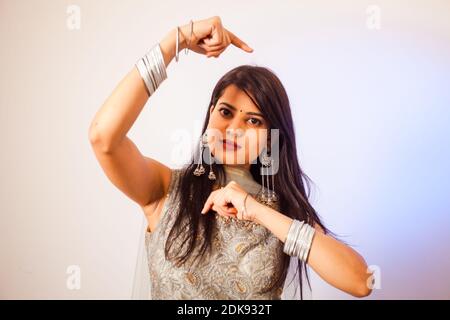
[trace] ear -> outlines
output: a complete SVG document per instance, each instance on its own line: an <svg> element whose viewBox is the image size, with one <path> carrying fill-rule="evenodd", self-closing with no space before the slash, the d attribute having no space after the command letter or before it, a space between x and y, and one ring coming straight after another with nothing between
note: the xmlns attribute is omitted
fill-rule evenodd
<svg viewBox="0 0 450 320"><path fill-rule="evenodd" d="M214 105L211 105L209 110L210 116L214 108Z"/></svg>

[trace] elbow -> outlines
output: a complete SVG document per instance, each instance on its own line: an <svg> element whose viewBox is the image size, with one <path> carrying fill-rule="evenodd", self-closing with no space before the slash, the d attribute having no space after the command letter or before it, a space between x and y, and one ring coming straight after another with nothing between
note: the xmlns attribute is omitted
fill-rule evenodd
<svg viewBox="0 0 450 320"><path fill-rule="evenodd" d="M103 153L110 153L111 149L110 144L105 142L105 138L102 135L100 131L96 128L94 122L90 127L88 133L88 138L91 145L96 151L99 151Z"/></svg>
<svg viewBox="0 0 450 320"><path fill-rule="evenodd" d="M363 298L369 296L372 292L372 275L368 276L367 278L367 273L362 279L357 281L353 291L352 295L358 298Z"/></svg>
<svg viewBox="0 0 450 320"><path fill-rule="evenodd" d="M359 285L359 287L355 289L355 291L351 294L354 296L358 298L362 298L366 297L370 295L372 291L372 289L368 287L366 283L362 284L364 285Z"/></svg>

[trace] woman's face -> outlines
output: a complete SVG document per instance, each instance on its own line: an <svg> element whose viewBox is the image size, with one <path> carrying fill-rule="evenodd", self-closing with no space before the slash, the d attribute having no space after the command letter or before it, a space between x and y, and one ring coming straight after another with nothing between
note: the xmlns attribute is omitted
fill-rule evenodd
<svg viewBox="0 0 450 320"><path fill-rule="evenodd" d="M225 164L240 165L248 169L252 161L256 159L266 146L267 137L269 125L258 108L244 91L232 84L225 89L223 94L219 99L216 104L210 107L210 117L207 129L208 137L208 144L212 154L216 162ZM224 139L232 144L231 145L224 143ZM233 145L236 142L237 148Z"/></svg>

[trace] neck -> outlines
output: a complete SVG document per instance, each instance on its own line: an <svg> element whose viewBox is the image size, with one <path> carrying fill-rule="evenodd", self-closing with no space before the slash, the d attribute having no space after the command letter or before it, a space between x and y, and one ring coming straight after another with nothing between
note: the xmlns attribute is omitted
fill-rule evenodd
<svg viewBox="0 0 450 320"><path fill-rule="evenodd" d="M232 180L236 182L245 190L255 196L261 189L261 185L255 181L250 170L250 165L230 165L224 164L223 167L225 171L226 175L226 179L225 184Z"/></svg>
<svg viewBox="0 0 450 320"><path fill-rule="evenodd" d="M223 166L228 178L232 179L238 177L245 178L253 180L252 173L251 175L250 169L250 165L232 165L224 164Z"/></svg>
<svg viewBox="0 0 450 320"><path fill-rule="evenodd" d="M234 168L236 169L250 171L250 166L252 165L248 164L242 164L238 165L232 164L224 164L223 166L226 168Z"/></svg>

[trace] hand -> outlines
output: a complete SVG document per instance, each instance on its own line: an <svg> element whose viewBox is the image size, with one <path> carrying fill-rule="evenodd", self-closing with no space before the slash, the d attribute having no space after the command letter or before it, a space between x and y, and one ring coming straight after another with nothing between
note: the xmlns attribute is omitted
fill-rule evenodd
<svg viewBox="0 0 450 320"><path fill-rule="evenodd" d="M245 220L254 221L254 216L249 210L249 204L253 199L250 194L247 196L247 192L237 183L234 181L230 181L226 186L211 192L201 212L202 214L206 214L211 209L217 212L220 216L237 218L239 220ZM247 214L243 214L242 208L246 195L246 208Z"/></svg>
<svg viewBox="0 0 450 320"><path fill-rule="evenodd" d="M216 58L231 44L247 52L253 52L253 49L231 32L223 27L220 17L216 16L207 19L193 22L193 30L191 40L186 39L192 34L190 29L191 25L190 23L181 27L181 31L185 45L186 47L189 42L189 49L200 54L205 54L208 58L212 56Z"/></svg>

